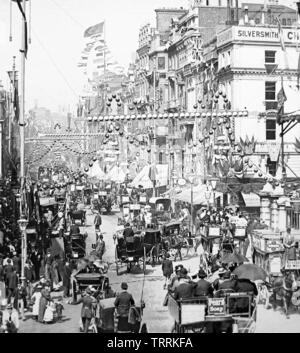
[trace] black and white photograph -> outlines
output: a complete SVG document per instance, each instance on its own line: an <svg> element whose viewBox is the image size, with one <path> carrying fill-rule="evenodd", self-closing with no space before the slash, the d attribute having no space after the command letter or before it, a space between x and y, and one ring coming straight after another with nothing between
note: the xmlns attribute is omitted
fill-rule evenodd
<svg viewBox="0 0 300 353"><path fill-rule="evenodd" d="M68 334L99 333L98 345L103 351L126 350L130 351L176 349L199 350L198 334L241 333L300 333L300 124L300 1L265 0L0 0L0 333Z"/></svg>

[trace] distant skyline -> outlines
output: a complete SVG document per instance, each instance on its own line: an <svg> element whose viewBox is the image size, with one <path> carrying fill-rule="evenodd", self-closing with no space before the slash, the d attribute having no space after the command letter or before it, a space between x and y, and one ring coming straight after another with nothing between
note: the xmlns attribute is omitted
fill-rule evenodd
<svg viewBox="0 0 300 353"><path fill-rule="evenodd" d="M26 65L26 111L34 106L36 102L40 105L57 112L59 106L75 111L84 80L80 70L77 65L83 45L83 33L89 27L105 19L106 25L106 37L108 46L118 62L127 70L129 64L132 60L138 45L138 31L142 25L148 22L155 26L155 14L154 9L164 7L188 7L189 0L87 0L83 1L77 0L32 0L32 43L29 47L28 58ZM0 79L7 89L9 81L6 71L11 69L13 55L16 55L16 64L19 71L20 59L19 53L20 41L21 16L15 3L13 3L13 42L9 42L9 0L0 0ZM292 1L280 1L281 4L295 7ZM263 0L241 2L263 3Z"/></svg>

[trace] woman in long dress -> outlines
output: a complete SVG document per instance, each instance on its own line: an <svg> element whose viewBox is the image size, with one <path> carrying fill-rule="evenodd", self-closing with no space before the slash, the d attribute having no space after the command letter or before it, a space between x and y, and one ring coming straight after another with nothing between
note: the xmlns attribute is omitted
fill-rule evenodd
<svg viewBox="0 0 300 353"><path fill-rule="evenodd" d="M43 286L39 285L36 288L36 290L30 299L34 302L32 310L32 314L35 319L38 320L39 310L40 304L40 300L42 295L41 292L42 287Z"/></svg>
<svg viewBox="0 0 300 353"><path fill-rule="evenodd" d="M49 284L47 284L43 290L42 288L41 295L39 309L38 321L41 323L43 323L44 319L44 315L47 307L47 304L51 301L50 288Z"/></svg>

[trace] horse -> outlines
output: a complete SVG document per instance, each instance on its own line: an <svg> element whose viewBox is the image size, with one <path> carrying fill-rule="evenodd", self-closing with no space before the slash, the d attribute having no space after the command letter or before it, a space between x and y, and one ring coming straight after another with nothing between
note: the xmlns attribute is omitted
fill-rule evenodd
<svg viewBox="0 0 300 353"><path fill-rule="evenodd" d="M276 310L277 306L277 300L282 301L286 318L289 318L288 312L293 294L297 289L297 284L295 278L295 276L293 272L288 272L284 273L283 272L283 277L279 277L274 280L273 285L273 309Z"/></svg>

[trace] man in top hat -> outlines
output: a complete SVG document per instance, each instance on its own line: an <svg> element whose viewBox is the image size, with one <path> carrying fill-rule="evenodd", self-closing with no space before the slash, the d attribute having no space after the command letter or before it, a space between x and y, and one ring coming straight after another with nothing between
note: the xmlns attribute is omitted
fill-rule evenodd
<svg viewBox="0 0 300 353"><path fill-rule="evenodd" d="M168 286L168 290L171 292L174 292L176 287L179 285L179 279L181 271L184 268L182 264L180 264L175 266L175 271L170 277L170 282Z"/></svg>
<svg viewBox="0 0 300 353"><path fill-rule="evenodd" d="M194 292L194 296L198 297L199 296L212 296L213 294L213 289L211 283L204 279L207 277L207 276L205 272L201 267L198 273L199 280L196 285Z"/></svg>

